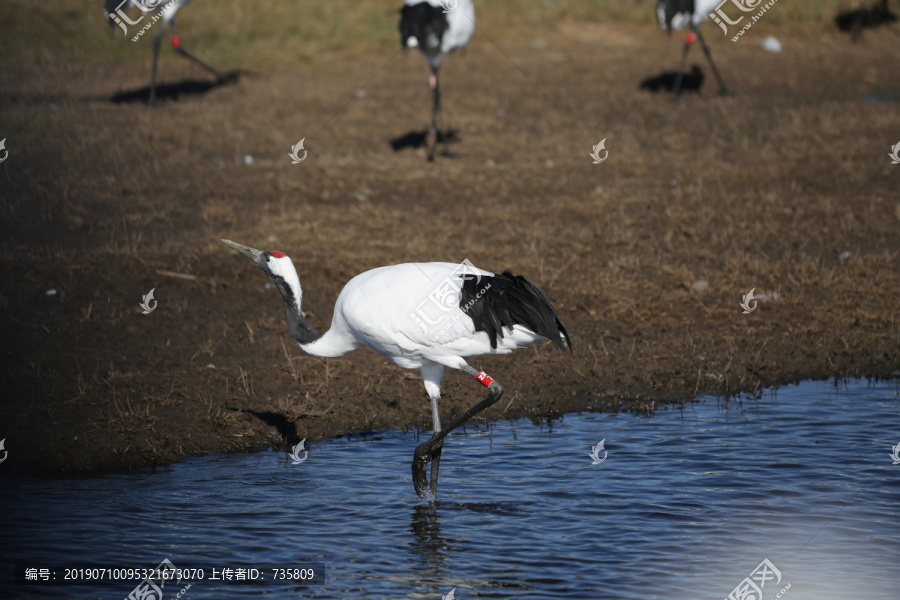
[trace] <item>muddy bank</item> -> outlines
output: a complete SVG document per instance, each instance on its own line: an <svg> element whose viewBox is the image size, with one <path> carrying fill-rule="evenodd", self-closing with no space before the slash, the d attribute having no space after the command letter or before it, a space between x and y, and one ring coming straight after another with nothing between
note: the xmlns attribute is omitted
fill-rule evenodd
<svg viewBox="0 0 900 600"><path fill-rule="evenodd" d="M1 165L0 320L4 334L0 420L9 456L2 469L69 477L167 464L198 453L242 451L388 427L430 429L429 408L418 373L403 371L365 348L336 361L304 356L287 334L281 298L253 264L218 243L220 236L292 256L304 286L304 309L314 328L327 330L336 294L353 275L376 266L411 261L468 259L484 269L521 272L549 294L574 341L574 354L538 348L470 361L503 383L507 394L484 417L525 416L538 420L579 409L644 410L705 393L727 394L808 378L895 374L900 368L900 169L886 157L900 124L898 104L867 104L861 99L900 78L900 60L890 31L867 33L866 45L851 45L835 34L800 37L774 57L750 43L713 45L734 97L718 97L709 84L680 102L639 89L640 81L676 64L681 44L648 27L571 26L535 45L498 49L483 40L447 62L442 73L446 120L455 133L452 156L427 164L421 148L393 148L391 142L423 131L430 108L423 60L390 53L319 67L243 75L239 83L149 109L138 103L110 103L111 96L146 85L147 64L90 63L73 76L76 66L64 64L19 72L7 65L3 98L10 158ZM482 388L460 373L446 374L442 410L447 419L481 399ZM166 57L162 71L171 82L204 76L176 57ZM304 136L308 159L292 166L286 153ZM744 315L738 303L752 287L760 298L754 312ZM610 157L594 166L588 152L603 137ZM152 287L159 305L147 316L137 304ZM50 107L41 103L61 85Z"/></svg>

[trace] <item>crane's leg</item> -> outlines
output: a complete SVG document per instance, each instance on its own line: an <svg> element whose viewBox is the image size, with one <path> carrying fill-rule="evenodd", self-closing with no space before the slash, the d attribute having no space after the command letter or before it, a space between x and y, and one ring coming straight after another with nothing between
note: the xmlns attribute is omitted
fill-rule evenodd
<svg viewBox="0 0 900 600"><path fill-rule="evenodd" d="M151 84L150 92L148 104L152 106L155 102L156 81L157 77L158 63L161 41L167 25L164 23L155 37L153 43L153 64Z"/></svg>
<svg viewBox="0 0 900 600"><path fill-rule="evenodd" d="M441 104L440 91L438 79L438 68L432 67L432 73L429 78L429 84L433 92L433 108L431 124L426 136L427 156L429 161L433 161L435 148L439 133L437 126L438 117L441 113Z"/></svg>
<svg viewBox="0 0 900 600"><path fill-rule="evenodd" d="M856 18L851 28L851 39L855 44L859 41L864 24L865 19L868 15L868 0L867 0L862 3L862 7L858 9Z"/></svg>
<svg viewBox="0 0 900 600"><path fill-rule="evenodd" d="M413 483L418 495L422 497L427 485L427 471L429 459L433 456L434 449L442 444L443 438L477 414L497 402L503 394L503 387L483 371L479 372L465 363L461 370L471 375L488 388L488 394L486 398L468 410L449 424L433 435L433 437L416 448L414 455L412 466ZM436 469L433 463L432 479L434 486L431 493L436 494L436 486L437 480Z"/></svg>
<svg viewBox="0 0 900 600"><path fill-rule="evenodd" d="M172 33L171 43L176 52L192 61L215 76L216 76L218 83L226 82L228 78L219 70L206 63L184 49L181 43L180 38L177 34L174 19L171 21Z"/></svg>
<svg viewBox="0 0 900 600"><path fill-rule="evenodd" d="M420 369L423 378L423 382L431 404L433 424L433 438L439 435L442 429L440 419L438 402L440 399L440 386L445 366L438 364L432 363L424 366ZM432 448L430 454L431 466L431 486L432 496L436 495L439 467L443 443L442 440Z"/></svg>
<svg viewBox="0 0 900 600"><path fill-rule="evenodd" d="M430 485L432 496L436 497L440 461L443 443L441 439L434 447L431 452L431 462ZM441 427L438 406L439 396L431 398L433 422L433 438L439 435L442 429Z"/></svg>
<svg viewBox="0 0 900 600"><path fill-rule="evenodd" d="M692 34L694 32L690 32L686 35L683 51L682 58L679 69L674 82L672 91L675 97L678 98L680 94L683 76L686 66L690 48L694 40Z"/></svg>
<svg viewBox="0 0 900 600"><path fill-rule="evenodd" d="M717 80L720 86L720 94L727 95L729 92L712 59L711 54L698 26L695 30L698 38L699 38L702 48L710 65L711 69Z"/></svg>
<svg viewBox="0 0 900 600"><path fill-rule="evenodd" d="M442 105L439 91L438 90L437 107L438 129L438 136L440 139L440 132L443 131L444 135L442 143L442 148L444 156L450 156L450 153L448 145L448 135L449 133L447 129L443 118Z"/></svg>

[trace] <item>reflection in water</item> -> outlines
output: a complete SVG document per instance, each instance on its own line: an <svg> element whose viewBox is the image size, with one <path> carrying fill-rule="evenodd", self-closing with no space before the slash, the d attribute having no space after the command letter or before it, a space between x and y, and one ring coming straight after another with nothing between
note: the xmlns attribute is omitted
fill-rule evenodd
<svg viewBox="0 0 900 600"><path fill-rule="evenodd" d="M216 456L187 460L163 472L68 481L29 480L0 475L0 551L16 560L66 564L78 559L109 565L152 566L167 558L179 567L319 563L325 566L326 584L295 589L290 585L229 586L197 581L185 599L246 600L257 597L351 598L439 598L456 587L456 597L668 599L724 598L767 558L792 585L784 600L895 600L900 569L900 465L891 466L890 449L900 441L898 384L853 382L839 388L814 381L751 399L723 402L711 399L639 417L621 413L567 415L533 425L525 420L469 428L447 439L438 502L422 502L412 491L408 460L414 435L388 431L373 439L345 438L318 442L307 460L296 466L281 453ZM131 588L92 584L78 588L56 587L35 593L13 587L12 597L105 600L125 597ZM588 451L603 438L610 455L601 465L593 465ZM0 563L0 595L8 591L10 570Z"/></svg>
<svg viewBox="0 0 900 600"><path fill-rule="evenodd" d="M448 541L443 539L441 535L437 503L425 502L415 506L411 515L410 528L414 537L412 547L420 556L423 562L432 566L436 575L443 575L448 562Z"/></svg>

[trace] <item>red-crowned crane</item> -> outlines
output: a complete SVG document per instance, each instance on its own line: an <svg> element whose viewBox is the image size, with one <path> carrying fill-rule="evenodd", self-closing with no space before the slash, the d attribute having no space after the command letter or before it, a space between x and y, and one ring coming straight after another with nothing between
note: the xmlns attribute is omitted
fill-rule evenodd
<svg viewBox="0 0 900 600"><path fill-rule="evenodd" d="M507 354L518 348L549 340L558 348L571 347L570 338L546 295L525 279L506 271L499 275L475 268L468 263L406 263L369 270L351 279L341 291L335 304L330 329L323 334L316 333L304 317L301 309L302 291L296 270L290 258L280 251L261 251L224 239L223 243L252 259L281 293L286 305L289 333L307 354L323 357L338 357L363 346L369 347L400 367L420 370L431 405L434 430L431 438L416 448L412 464L413 483L419 497L428 488L427 471L431 460L430 487L432 496L436 496L440 456L444 437L481 411L497 402L503 393L502 386L483 371L477 371L466 362L466 358L487 354ZM446 367L458 369L472 376L488 389L487 397L445 426L441 426L438 405L442 375Z"/></svg>
<svg viewBox="0 0 900 600"><path fill-rule="evenodd" d="M217 77L217 82L224 82L229 79L226 75L189 53L184 49L176 32L175 17L178 11L193 0L105 0L105 10L106 16L111 26L117 25L123 29L127 35L135 35L143 28L157 21L161 21L153 41L153 48L154 54L151 85L149 99L149 104L154 104L155 100L158 60L162 38L167 28L171 28L171 43L176 52L194 62ZM126 16L126 11L132 6L140 9L143 14L140 19L133 21ZM147 13L154 13L150 20L143 20ZM128 31L126 24L135 26L133 33Z"/></svg>
<svg viewBox="0 0 900 600"><path fill-rule="evenodd" d="M696 39L698 39L709 63L710 67L720 86L720 94L727 94L728 90L713 61L708 47L700 30L700 26L717 7L722 0L658 0L657 7L658 26L670 33L674 30L681 30L689 26L690 30L686 35L681 64L673 86L673 91L676 96L680 94L681 83L688 56L689 49Z"/></svg>
<svg viewBox="0 0 900 600"><path fill-rule="evenodd" d="M440 90L438 76L440 66L445 55L466 46L470 40L475 28L475 13L471 0L405 0L399 25L402 48L417 47L427 58L431 71L429 84L433 92L433 107L431 124L426 136L427 154L429 162L433 160L435 147L439 136L438 121L441 130L445 129L442 113ZM446 142L447 133L445 130L444 153L449 154Z"/></svg>

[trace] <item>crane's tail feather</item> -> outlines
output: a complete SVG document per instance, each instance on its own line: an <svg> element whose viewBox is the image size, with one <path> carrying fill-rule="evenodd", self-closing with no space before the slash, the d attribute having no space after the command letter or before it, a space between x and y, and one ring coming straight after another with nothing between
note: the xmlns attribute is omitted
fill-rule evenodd
<svg viewBox="0 0 900 600"><path fill-rule="evenodd" d="M571 339L546 295L524 277L515 275L508 270L499 275L483 276L479 280L470 276L463 284L460 296L460 307L473 321L476 331L483 331L488 334L492 348L496 348L498 338L503 338L503 328L518 325L552 341L556 348L564 349L566 345L572 350Z"/></svg>

